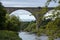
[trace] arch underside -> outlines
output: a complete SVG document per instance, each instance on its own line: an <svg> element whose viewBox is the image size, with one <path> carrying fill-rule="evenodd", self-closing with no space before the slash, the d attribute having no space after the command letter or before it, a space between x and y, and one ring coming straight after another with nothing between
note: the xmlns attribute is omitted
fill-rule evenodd
<svg viewBox="0 0 60 40"><path fill-rule="evenodd" d="M8 13L12 13L13 11L20 10L26 10L30 12L35 16L36 20L37 21L41 14L37 14L39 11L40 13L41 8L42 9L44 8L32 7L23 7L25 8L21 7L23 8L15 7L6 7L6 9ZM48 9L47 13L50 9L51 10L55 8L48 8ZM43 13L42 17L44 15ZM38 24L37 24L38 26L40 25ZM46 9L46 8L45 7L45 9Z"/></svg>
<svg viewBox="0 0 60 40"><path fill-rule="evenodd" d="M5 7L8 13L11 13L17 10L24 10L28 11L34 15L35 17L37 13L41 11L40 10L43 8L33 7ZM54 9L52 8L48 8L48 11Z"/></svg>
<svg viewBox="0 0 60 40"><path fill-rule="evenodd" d="M32 13L35 12L33 13L38 12L43 8L33 7L23 7L25 8L21 7L23 8L15 7L5 7L8 13L12 13L13 11L20 10L26 10ZM54 9L52 8L48 8L48 11Z"/></svg>

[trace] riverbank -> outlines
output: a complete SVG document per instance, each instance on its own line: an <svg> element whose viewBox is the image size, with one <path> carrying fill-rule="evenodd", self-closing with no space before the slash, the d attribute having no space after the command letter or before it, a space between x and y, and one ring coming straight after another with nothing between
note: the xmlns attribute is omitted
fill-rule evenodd
<svg viewBox="0 0 60 40"><path fill-rule="evenodd" d="M23 31L19 32L19 37L23 38L21 39L24 40L52 40L50 39L49 38L49 37L45 35L37 36L36 34L28 32L21 32ZM53 39L56 40L60 40L60 38L55 38L57 39Z"/></svg>
<svg viewBox="0 0 60 40"><path fill-rule="evenodd" d="M16 32L5 30L0 30L0 40L22 40L18 35L18 33Z"/></svg>

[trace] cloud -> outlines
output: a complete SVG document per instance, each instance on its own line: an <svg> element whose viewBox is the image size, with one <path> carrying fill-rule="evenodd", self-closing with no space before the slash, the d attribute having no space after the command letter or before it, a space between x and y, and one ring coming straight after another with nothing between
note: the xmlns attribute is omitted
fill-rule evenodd
<svg viewBox="0 0 60 40"><path fill-rule="evenodd" d="M59 5L58 2L56 3L52 1L53 2L50 2L49 6L52 7L54 6L55 7Z"/></svg>
<svg viewBox="0 0 60 40"><path fill-rule="evenodd" d="M44 0L1 0L1 1L5 7L39 7L40 6L41 7L46 5L44 4L48 1ZM59 4L52 2L51 2L49 6L57 6Z"/></svg>
<svg viewBox="0 0 60 40"><path fill-rule="evenodd" d="M14 16L19 17L20 21L26 22L35 21L37 19L32 15L33 14L26 10L17 10L13 12L9 15L11 16L16 15Z"/></svg>
<svg viewBox="0 0 60 40"><path fill-rule="evenodd" d="M34 6L38 6L42 5L42 7L44 5L45 1L35 0L16 0L18 1L14 0L1 0L1 2L2 2L4 6L11 6L9 7L14 6L19 6L17 7L22 6L31 6L29 7ZM42 3L43 3L44 4L42 4Z"/></svg>

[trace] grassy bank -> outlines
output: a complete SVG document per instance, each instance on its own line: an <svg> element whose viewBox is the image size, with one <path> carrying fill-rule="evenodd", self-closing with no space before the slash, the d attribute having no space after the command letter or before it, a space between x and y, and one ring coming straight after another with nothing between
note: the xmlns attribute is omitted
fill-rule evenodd
<svg viewBox="0 0 60 40"><path fill-rule="evenodd" d="M16 32L4 30L0 30L0 40L21 40L23 39L19 38L18 33Z"/></svg>

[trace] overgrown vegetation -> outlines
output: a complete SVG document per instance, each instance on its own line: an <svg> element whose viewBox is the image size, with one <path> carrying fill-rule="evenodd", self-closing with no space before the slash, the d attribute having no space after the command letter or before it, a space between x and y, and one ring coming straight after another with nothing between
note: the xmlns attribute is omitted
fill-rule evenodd
<svg viewBox="0 0 60 40"><path fill-rule="evenodd" d="M18 39L19 40L19 37L18 38L16 38L18 36L16 35L17 33L14 32L18 32L19 30L24 30L24 31L32 32L35 33L40 36L41 34L46 34L47 36L49 36L49 40L54 40L54 38L60 38L60 13L58 11L57 14L55 14L55 11L60 10L60 5L54 8L54 10L55 10L53 13L53 16L49 16L49 17L52 17L51 19L46 19L44 18L44 14L48 11L47 5L50 3L50 1L52 1L52 0L48 0L47 2L49 2L47 3L46 7L41 9L40 12L37 12L37 15L36 16L37 16L37 20L35 24L34 22L30 22L30 23L29 22L28 23L23 23L22 22L20 23L18 19L16 19L16 17L14 16L11 18L11 17L10 18L8 14L6 15L7 12L6 11L3 6L2 7L0 2L0 18L1 20L0 20L0 30L9 30L9 31L0 31L1 33L0 33L1 36L0 36L0 38L2 37L2 38L5 38L1 40L4 40L5 39L8 40L9 39L9 40L13 39L13 40L17 40ZM56 0L53 0L54 2L56 2ZM55 20L51 20L55 18ZM59 3L60 3L60 0L59 0ZM19 28L18 26L20 26ZM13 33L12 31L14 31ZM5 36L3 37L3 35ZM6 39L7 37L8 39ZM16 39L13 38L16 38ZM7 17L5 18L5 17ZM20 24L22 24L20 25ZM12 36L12 35L14 35ZM10 39L10 38L12 38ZM56 17L56 18L55 17ZM18 20L18 21L17 20ZM38 30L37 30L38 29ZM1 35L2 34L2 35ZM8 35L7 35L8 34ZM9 35L10 34L10 35ZM8 36L9 35L9 36ZM16 37L15 37L16 36ZM10 37L10 38L9 37Z"/></svg>
<svg viewBox="0 0 60 40"><path fill-rule="evenodd" d="M5 16L7 12L6 11L4 7L5 6L2 6L1 2L0 5L0 28L2 31L4 29L4 24L6 19ZM3 28L3 29L2 29L2 28Z"/></svg>
<svg viewBox="0 0 60 40"><path fill-rule="evenodd" d="M20 23L21 25L19 18L13 15L13 16L8 15L10 14L5 14L7 15L5 16L6 18L5 25L6 29L5 27L6 30L16 31L16 32L20 31Z"/></svg>
<svg viewBox="0 0 60 40"><path fill-rule="evenodd" d="M60 11L60 5L54 8L55 11L52 13L54 15L48 16L51 17L51 19L48 19L47 20L44 18L44 15L48 11L47 7L46 8L44 8L40 12L38 12L37 16L38 18L37 18L37 23L32 23L28 25L28 27L25 29L26 31L35 32L38 36L42 34L46 34L47 36L49 36L49 40L54 40L54 38L60 38L60 23L59 23L60 22L60 12L57 12L57 14L54 13L58 10ZM55 20L51 20L55 18ZM38 31L36 29L38 27ZM53 0L50 0L49 2ZM39 16L40 15L40 16ZM55 17L56 17L56 18ZM37 25L36 25L37 24ZM33 25L34 25L34 26Z"/></svg>
<svg viewBox="0 0 60 40"><path fill-rule="evenodd" d="M20 31L20 27L18 26L20 26L20 22L18 18L14 16L10 17L7 13L7 12L4 7L5 6L2 6L1 2L0 5L0 40L23 40L20 38L19 37L17 32Z"/></svg>
<svg viewBox="0 0 60 40"><path fill-rule="evenodd" d="M22 40L22 39L18 37L18 33L16 32L4 30L0 30L0 40Z"/></svg>

